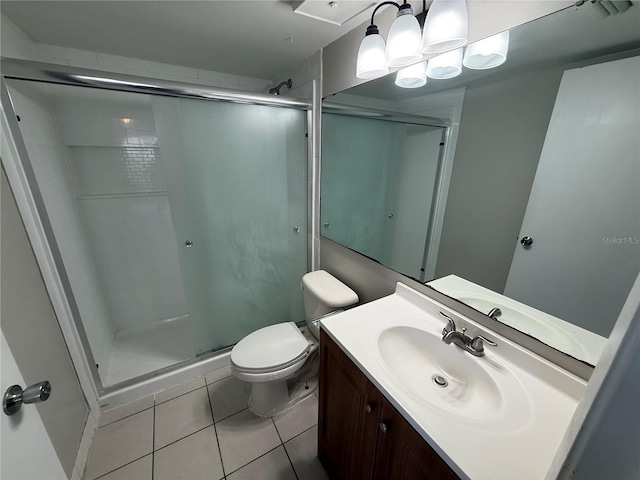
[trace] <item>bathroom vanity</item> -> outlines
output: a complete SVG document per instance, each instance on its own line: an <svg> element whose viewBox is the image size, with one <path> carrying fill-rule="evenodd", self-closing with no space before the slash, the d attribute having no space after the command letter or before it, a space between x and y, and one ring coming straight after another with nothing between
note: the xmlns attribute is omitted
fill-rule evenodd
<svg viewBox="0 0 640 480"><path fill-rule="evenodd" d="M329 474L338 479L419 479L490 478L494 479L545 478L560 442L584 390L584 381L502 337L496 335L417 291L399 283L394 294L322 320L321 324L318 456ZM485 343L484 355L475 356L456 345L443 343L442 331L450 319L463 335L463 327L472 338L479 334L498 344L494 348Z"/></svg>
<svg viewBox="0 0 640 480"><path fill-rule="evenodd" d="M458 479L457 475L421 437L415 430L326 333L321 331L321 370L318 455L325 469L335 479L397 479L401 478Z"/></svg>

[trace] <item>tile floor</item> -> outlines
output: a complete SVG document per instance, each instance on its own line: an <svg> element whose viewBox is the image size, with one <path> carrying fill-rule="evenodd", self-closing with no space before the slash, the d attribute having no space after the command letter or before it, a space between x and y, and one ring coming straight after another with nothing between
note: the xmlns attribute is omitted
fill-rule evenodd
<svg viewBox="0 0 640 480"><path fill-rule="evenodd" d="M232 377L228 366L142 400L104 411L91 448L83 480L198 480L211 479L307 480L328 479L317 458L317 421L318 401L315 395L310 396L291 410L274 418L261 418L254 415L247 409L249 385Z"/></svg>

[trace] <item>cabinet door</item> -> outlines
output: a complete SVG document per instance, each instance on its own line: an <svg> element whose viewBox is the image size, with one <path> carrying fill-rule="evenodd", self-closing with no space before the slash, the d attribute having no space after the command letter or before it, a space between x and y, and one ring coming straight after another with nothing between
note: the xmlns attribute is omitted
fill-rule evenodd
<svg viewBox="0 0 640 480"><path fill-rule="evenodd" d="M415 480L454 480L459 478L439 456L387 400L383 398L382 402L377 445L374 480L410 479Z"/></svg>
<svg viewBox="0 0 640 480"><path fill-rule="evenodd" d="M368 480L372 478L379 413L382 396L353 363L325 333L321 331L320 352L319 428L318 455L323 465L332 478L339 480Z"/></svg>

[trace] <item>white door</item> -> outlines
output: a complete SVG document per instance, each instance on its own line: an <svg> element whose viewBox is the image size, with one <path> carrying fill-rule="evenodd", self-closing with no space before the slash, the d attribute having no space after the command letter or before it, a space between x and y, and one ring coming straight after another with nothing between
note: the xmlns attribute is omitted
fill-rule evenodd
<svg viewBox="0 0 640 480"><path fill-rule="evenodd" d="M640 269L640 146L639 142L640 80L640 56L564 72L562 79L518 240L529 235L533 243L526 248L518 242L505 289L506 295L604 336L608 336Z"/></svg>
<svg viewBox="0 0 640 480"><path fill-rule="evenodd" d="M52 386L51 396L47 401L36 405L24 405L19 412L10 417L1 412L1 478L14 480L51 479L71 478L88 414L88 408L81 390L45 286L5 174L3 169L0 180L1 208L1 263L1 286L0 305L2 340L2 374L0 378L0 394L4 395L5 389L15 384L25 387L48 379Z"/></svg>
<svg viewBox="0 0 640 480"><path fill-rule="evenodd" d="M10 417L1 412L0 431L0 449L1 453L0 478L9 480L20 479L44 480L63 479L67 478L39 414L36 408L28 406ZM24 388L26 386L13 356L3 334L2 333L0 349L2 392L11 385L18 384Z"/></svg>

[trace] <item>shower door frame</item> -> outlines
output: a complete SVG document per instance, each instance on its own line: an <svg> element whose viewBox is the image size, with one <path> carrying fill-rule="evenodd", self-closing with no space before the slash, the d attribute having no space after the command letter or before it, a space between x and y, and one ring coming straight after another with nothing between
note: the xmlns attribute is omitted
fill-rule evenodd
<svg viewBox="0 0 640 480"><path fill-rule="evenodd" d="M99 399L137 384L223 354L230 349L223 349L190 359L105 388L101 380L58 246L31 163L5 79L21 80L144 94L306 110L307 162L307 270L315 270L318 264L319 217L314 213L319 201L319 157L320 107L318 82L314 80L314 98L312 102L298 99L195 85L184 83L32 61L2 58L1 63L2 76L0 81L2 112L2 133L6 143L2 162L15 197L52 302L58 321L81 385L92 411L97 414Z"/></svg>

